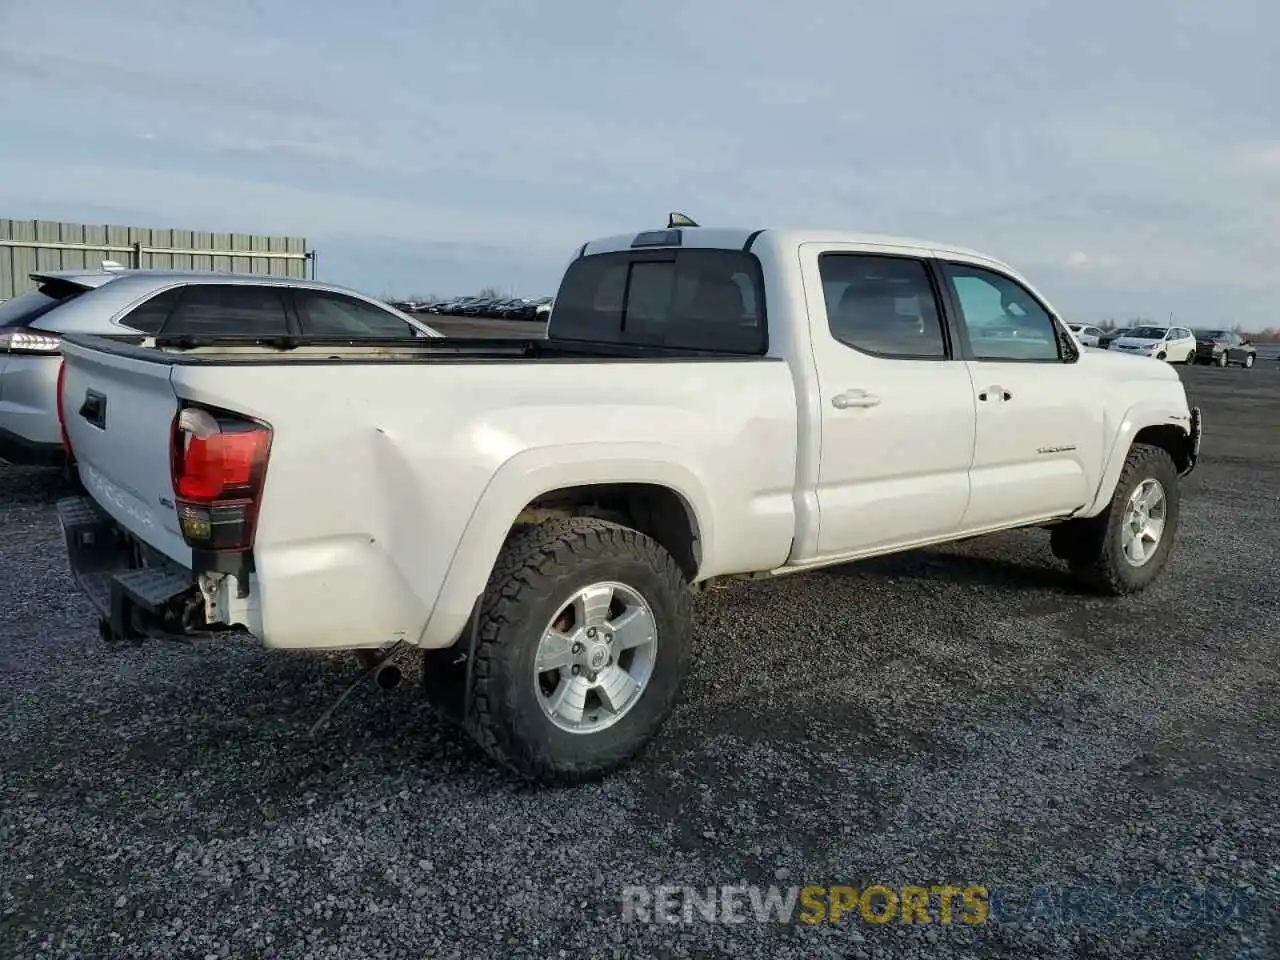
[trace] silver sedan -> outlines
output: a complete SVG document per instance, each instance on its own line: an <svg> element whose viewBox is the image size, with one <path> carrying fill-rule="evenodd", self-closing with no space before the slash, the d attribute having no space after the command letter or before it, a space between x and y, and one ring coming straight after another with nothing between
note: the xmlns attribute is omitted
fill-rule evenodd
<svg viewBox="0 0 1280 960"><path fill-rule="evenodd" d="M0 458L17 464L58 466L65 462L57 403L61 337L67 333L266 337L305 336L345 338L440 337L436 330L384 303L339 286L301 279L225 273L103 269L32 273L37 288L0 304Z"/></svg>

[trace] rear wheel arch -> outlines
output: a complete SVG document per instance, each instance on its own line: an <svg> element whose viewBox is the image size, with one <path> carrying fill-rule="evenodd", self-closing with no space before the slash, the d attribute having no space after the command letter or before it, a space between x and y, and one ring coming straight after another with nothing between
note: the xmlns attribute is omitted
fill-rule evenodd
<svg viewBox="0 0 1280 960"><path fill-rule="evenodd" d="M448 570L417 643L426 649L453 646L465 627L477 597L484 589L496 559L513 535L535 523L570 517L593 517L611 521L648 535L671 554L688 581L696 581L701 571L714 565L714 531L709 498L693 470L673 458L668 448L636 449L640 445L627 444L620 450L600 450L594 446L532 449L509 459L495 473L476 504L449 561Z"/></svg>
<svg viewBox="0 0 1280 960"><path fill-rule="evenodd" d="M532 499L518 514L508 533L508 538L529 524L573 517L593 517L613 522L649 536L670 553L687 579L693 582L702 564L702 543L697 513L687 499L672 487L652 482L628 482L573 485L546 492Z"/></svg>

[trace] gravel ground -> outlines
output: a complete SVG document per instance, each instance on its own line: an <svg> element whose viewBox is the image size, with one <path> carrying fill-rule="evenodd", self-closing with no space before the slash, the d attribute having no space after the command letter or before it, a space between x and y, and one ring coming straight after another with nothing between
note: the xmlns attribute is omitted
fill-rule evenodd
<svg viewBox="0 0 1280 960"><path fill-rule="evenodd" d="M59 541L48 474L0 467L0 698L0 955L149 957L704 956L765 957L1275 957L1280 886L1280 711L1277 707L1280 541L1280 373L1270 363L1255 370L1182 370L1208 421L1203 463L1187 484L1181 541L1168 575L1141 597L1115 601L1080 596L1048 553L1046 534L1026 531L780 581L715 589L697 604L698 659L685 703L644 758L605 784L547 792L512 784L430 711L412 686L385 694L368 685L350 698L330 733L312 741L305 730L354 674L353 658L267 653L248 640L104 651L88 607L72 589ZM624 923L618 901L626 885L872 884L1094 887L1119 898L1145 884L1246 891L1238 917L1087 924L1036 920L965 925L743 923L739 925Z"/></svg>

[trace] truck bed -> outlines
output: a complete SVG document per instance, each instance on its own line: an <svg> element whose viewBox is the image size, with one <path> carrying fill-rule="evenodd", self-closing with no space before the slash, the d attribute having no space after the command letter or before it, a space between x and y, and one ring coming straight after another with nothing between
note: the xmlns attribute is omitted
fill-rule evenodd
<svg viewBox="0 0 1280 960"><path fill-rule="evenodd" d="M651 486L674 492L696 523L698 567L703 576L774 568L787 560L795 535L798 408L791 368L780 358L630 345L577 344L550 340L216 341L155 344L137 337L72 335L64 341L63 401L69 441L86 491L126 531L185 570L201 568L179 529L171 467L175 416L189 404L256 421L272 431L252 551L253 585L234 619L273 646L314 648L377 645L402 639L428 647L448 645L457 636L512 524L529 503L566 487Z"/></svg>

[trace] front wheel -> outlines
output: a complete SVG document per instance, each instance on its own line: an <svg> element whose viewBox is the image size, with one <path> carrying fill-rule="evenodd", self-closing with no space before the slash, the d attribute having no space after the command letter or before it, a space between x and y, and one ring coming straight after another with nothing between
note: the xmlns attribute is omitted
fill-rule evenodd
<svg viewBox="0 0 1280 960"><path fill-rule="evenodd" d="M1073 574L1089 587L1104 594L1119 595L1140 591L1156 579L1167 563L1176 535L1180 509L1177 471L1170 455L1164 449L1146 444L1134 444L1129 453L1107 510L1095 517L1071 521L1053 528L1052 545L1054 554L1067 561Z"/></svg>
<svg viewBox="0 0 1280 960"><path fill-rule="evenodd" d="M1188 353L1184 362L1187 365L1193 365L1195 361L1196 353L1195 348L1192 348Z"/></svg>
<svg viewBox="0 0 1280 960"><path fill-rule="evenodd" d="M1256 355L1252 353L1246 354L1246 356L1243 365L1246 369L1250 368L1255 364Z"/></svg>
<svg viewBox="0 0 1280 960"><path fill-rule="evenodd" d="M522 777L548 783L568 783L597 778L626 763L652 739L672 711L690 661L691 592L678 565L660 544L633 529L595 518L573 518L536 525L513 535L500 555L483 598L472 680L472 707L465 726L490 756Z"/></svg>
<svg viewBox="0 0 1280 960"><path fill-rule="evenodd" d="M1228 366L1229 361L1229 357L1225 349L1217 360L1217 366L1224 368Z"/></svg>

